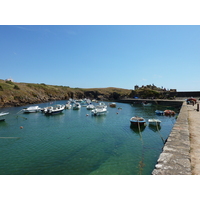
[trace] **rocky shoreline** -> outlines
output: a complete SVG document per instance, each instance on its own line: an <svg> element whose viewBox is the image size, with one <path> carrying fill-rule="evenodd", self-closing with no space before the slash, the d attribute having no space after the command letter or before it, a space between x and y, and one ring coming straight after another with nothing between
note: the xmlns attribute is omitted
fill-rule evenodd
<svg viewBox="0 0 200 200"><path fill-rule="evenodd" d="M121 99L125 97L129 97L131 90L115 88L102 88L90 89L72 88L64 86L55 86L43 84L39 84L21 83L6 82L0 79L0 107L14 107L32 104L42 103L51 101L60 100L68 100L69 98L76 99L80 99L87 98L100 100L107 101L112 101Z"/></svg>

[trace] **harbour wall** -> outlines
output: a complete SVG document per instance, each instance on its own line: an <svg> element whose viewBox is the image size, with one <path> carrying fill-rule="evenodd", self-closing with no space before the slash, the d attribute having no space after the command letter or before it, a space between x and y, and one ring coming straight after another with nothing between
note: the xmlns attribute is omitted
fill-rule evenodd
<svg viewBox="0 0 200 200"><path fill-rule="evenodd" d="M163 152L160 155L155 166L155 168L152 173L154 175L190 175L192 174L191 170L190 149L189 127L188 122L188 114L186 102L184 102L182 106L176 122L163 148Z"/></svg>
<svg viewBox="0 0 200 200"><path fill-rule="evenodd" d="M199 99L200 95L200 91L189 91L191 92L187 91L184 91L180 92L172 92L168 93L170 94L170 97L175 97L173 96L178 97L183 97L187 98L192 97L196 97L197 98L198 97Z"/></svg>
<svg viewBox="0 0 200 200"><path fill-rule="evenodd" d="M129 98L125 98L127 99L115 100L117 102L127 103L134 104L141 104L143 102L152 103L154 105L165 105L170 106L181 107L181 106L185 100L169 100L163 99L165 100L161 99L139 99Z"/></svg>

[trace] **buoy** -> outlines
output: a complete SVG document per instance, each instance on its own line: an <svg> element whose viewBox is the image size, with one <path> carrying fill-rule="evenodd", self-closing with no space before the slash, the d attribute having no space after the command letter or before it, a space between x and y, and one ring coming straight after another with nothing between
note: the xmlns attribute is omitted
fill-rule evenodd
<svg viewBox="0 0 200 200"><path fill-rule="evenodd" d="M20 126L20 129L23 129L23 126Z"/></svg>

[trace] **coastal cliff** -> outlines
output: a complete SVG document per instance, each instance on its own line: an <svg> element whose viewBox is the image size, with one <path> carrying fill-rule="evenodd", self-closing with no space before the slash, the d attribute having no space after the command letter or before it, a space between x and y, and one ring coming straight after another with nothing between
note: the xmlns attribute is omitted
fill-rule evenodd
<svg viewBox="0 0 200 200"><path fill-rule="evenodd" d="M111 87L107 88L92 88L88 89L76 88L71 88L67 86L61 86L47 85L43 83L39 84L29 83L19 83L8 81L0 80L0 107L20 106L24 105L31 104L46 102L56 100L67 100L70 98L76 99L87 98L101 100L118 100L122 98L129 97L131 93L131 90Z"/></svg>

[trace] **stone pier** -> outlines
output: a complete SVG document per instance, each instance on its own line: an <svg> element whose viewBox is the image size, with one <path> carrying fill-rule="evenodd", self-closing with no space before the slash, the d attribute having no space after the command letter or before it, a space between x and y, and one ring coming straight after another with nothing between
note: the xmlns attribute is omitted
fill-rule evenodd
<svg viewBox="0 0 200 200"><path fill-rule="evenodd" d="M154 169L152 173L154 175L191 175L192 173L191 169L190 150L190 135L189 130L188 115L188 111L187 106L185 101L182 106L176 122L164 146L163 151L160 155Z"/></svg>

